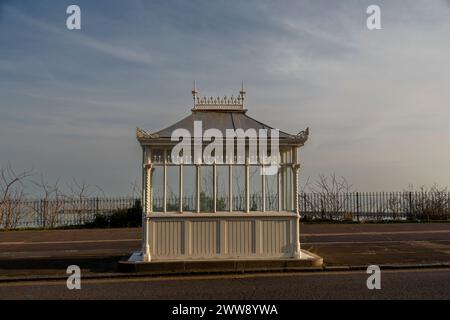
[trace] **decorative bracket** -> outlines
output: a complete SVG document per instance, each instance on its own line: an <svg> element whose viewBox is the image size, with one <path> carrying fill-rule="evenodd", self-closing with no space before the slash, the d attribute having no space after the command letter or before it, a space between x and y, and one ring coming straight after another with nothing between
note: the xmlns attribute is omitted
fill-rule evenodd
<svg viewBox="0 0 450 320"><path fill-rule="evenodd" d="M291 139L297 142L304 143L308 140L309 134L309 127L304 130L299 132L299 133L295 135L291 135Z"/></svg>
<svg viewBox="0 0 450 320"><path fill-rule="evenodd" d="M160 138L158 134L152 133L150 133L142 129L137 127L136 130L136 137L138 140L141 139L158 139Z"/></svg>

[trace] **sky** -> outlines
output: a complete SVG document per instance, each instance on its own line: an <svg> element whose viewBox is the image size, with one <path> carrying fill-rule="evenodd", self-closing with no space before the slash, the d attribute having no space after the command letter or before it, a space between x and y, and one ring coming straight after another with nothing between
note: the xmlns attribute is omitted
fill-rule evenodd
<svg viewBox="0 0 450 320"><path fill-rule="evenodd" d="M450 1L439 0L425 1L312 1L218 1L114 1L110 0L88 1L40 1L0 0L0 167L11 163L18 171L32 168L50 180L70 181L74 177L100 187L109 196L129 195L134 182L140 179L141 150L135 138L136 126L156 132L188 115L192 106L192 82L196 79L198 91L206 95L237 95L242 79L247 90L246 105L249 116L293 134L310 127L309 139L302 151L302 181L333 173L347 178L359 191L386 191L403 190L409 185L448 185L450 180L450 41ZM371 3L381 7L381 30L368 30L366 9ZM81 30L68 30L66 9L72 3L81 7Z"/></svg>

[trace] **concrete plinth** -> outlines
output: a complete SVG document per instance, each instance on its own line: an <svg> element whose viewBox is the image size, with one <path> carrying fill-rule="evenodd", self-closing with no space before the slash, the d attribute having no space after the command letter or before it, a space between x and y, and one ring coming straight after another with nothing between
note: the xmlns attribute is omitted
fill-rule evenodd
<svg viewBox="0 0 450 320"><path fill-rule="evenodd" d="M144 262L143 257L141 252L136 252L126 261L119 261L119 270L123 272L144 272L151 275L183 274L204 273L227 273L258 272L281 271L292 271L315 267L321 268L323 263L323 259L316 255L305 250L301 250L300 259L291 258L272 260L263 259L245 260L212 260L208 261L202 260L185 260L187 261L173 260Z"/></svg>

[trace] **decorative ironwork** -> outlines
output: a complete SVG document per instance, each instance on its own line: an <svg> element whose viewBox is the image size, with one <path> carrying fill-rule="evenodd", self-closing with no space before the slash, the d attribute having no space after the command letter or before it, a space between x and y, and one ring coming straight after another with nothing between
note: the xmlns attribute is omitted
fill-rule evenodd
<svg viewBox="0 0 450 320"><path fill-rule="evenodd" d="M203 96L199 96L196 87L194 80L194 87L192 91L194 102L194 110L244 110L244 98L246 93L242 83L240 92L238 96L231 95L230 97L225 96L223 97Z"/></svg>
<svg viewBox="0 0 450 320"><path fill-rule="evenodd" d="M305 143L308 139L309 133L309 127L304 130L301 131L295 135L291 135L291 138L297 142Z"/></svg>

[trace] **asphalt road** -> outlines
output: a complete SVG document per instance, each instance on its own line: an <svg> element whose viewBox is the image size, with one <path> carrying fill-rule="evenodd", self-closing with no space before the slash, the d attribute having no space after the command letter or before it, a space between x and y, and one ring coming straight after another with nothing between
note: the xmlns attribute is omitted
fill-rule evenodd
<svg viewBox="0 0 450 320"><path fill-rule="evenodd" d="M256 299L408 299L450 299L450 270L442 269L435 270L426 269L416 270L381 271L381 290L367 290L366 282L368 275L362 272L331 272L259 275L203 276L152 278L115 279L105 280L81 280L81 290L68 290L64 281L44 282L0 283L0 299L169 299L173 300L182 299L231 299L235 300Z"/></svg>
<svg viewBox="0 0 450 320"><path fill-rule="evenodd" d="M112 279L102 280L82 279L82 290L69 292L64 281L2 283L1 279L13 276L47 275L66 276L67 265L76 264L82 268L82 275L94 275L115 272L118 260L125 257L140 247L140 229L104 229L100 230L67 230L0 232L0 299L162 299L374 299L450 299L450 269L437 269L382 271L382 290L367 290L366 283L367 275L363 272L333 272L282 274L264 274L217 276L187 276L181 277ZM301 225L301 246L322 256L327 265L348 265L450 263L450 224L399 224Z"/></svg>
<svg viewBox="0 0 450 320"><path fill-rule="evenodd" d="M450 223L432 223L428 224L323 224L301 225L301 238L302 248L315 252L323 257L326 265L412 264L431 263L450 263ZM0 232L0 276L39 274L55 274L64 275L67 265L78 264L86 272L94 273L115 272L118 259L126 257L132 252L140 249L140 229L101 229L97 230L68 230Z"/></svg>

